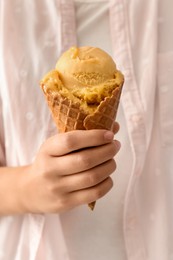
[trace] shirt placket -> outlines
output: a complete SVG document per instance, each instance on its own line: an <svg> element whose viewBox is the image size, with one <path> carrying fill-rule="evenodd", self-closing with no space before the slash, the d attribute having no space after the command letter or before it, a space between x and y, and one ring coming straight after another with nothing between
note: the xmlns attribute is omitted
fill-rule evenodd
<svg viewBox="0 0 173 260"><path fill-rule="evenodd" d="M63 52L70 48L70 47L75 46L77 45L76 26L75 9L73 0L60 0L61 19L61 37L60 46L61 52Z"/></svg>
<svg viewBox="0 0 173 260"><path fill-rule="evenodd" d="M118 66L122 71L125 77L125 84L124 86L121 100L123 107L126 120L131 147L133 155L133 168L129 178L129 182L127 190L126 195L124 206L124 232L127 255L129 260L146 260L146 251L144 246L144 242L142 236L142 231L139 222L139 218L137 210L137 203L135 197L135 187L136 181L142 170L145 158L146 150L146 134L144 114L144 110L138 88L136 82L134 74L130 45L127 19L126 10L126 5L125 1L119 0L111 0L110 3L110 19L113 54L116 59L119 63Z"/></svg>

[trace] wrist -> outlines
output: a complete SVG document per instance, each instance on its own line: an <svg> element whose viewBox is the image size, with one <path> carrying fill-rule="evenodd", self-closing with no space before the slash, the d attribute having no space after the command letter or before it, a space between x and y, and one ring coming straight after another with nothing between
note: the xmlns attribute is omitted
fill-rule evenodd
<svg viewBox="0 0 173 260"><path fill-rule="evenodd" d="M22 214L26 213L25 206L23 203L23 197L25 197L24 190L22 186L23 185L23 181L28 174L29 168L29 166L22 166L20 167L0 167L0 206L1 204L0 211L0 215Z"/></svg>
<svg viewBox="0 0 173 260"><path fill-rule="evenodd" d="M30 205L29 200L30 202L30 198L28 190L28 185L30 177L30 176L32 172L31 167L32 169L32 165L29 165L21 167L20 176L18 179L17 187L18 193L16 197L16 199L18 207L18 213L20 214L31 213L31 210L29 206Z"/></svg>

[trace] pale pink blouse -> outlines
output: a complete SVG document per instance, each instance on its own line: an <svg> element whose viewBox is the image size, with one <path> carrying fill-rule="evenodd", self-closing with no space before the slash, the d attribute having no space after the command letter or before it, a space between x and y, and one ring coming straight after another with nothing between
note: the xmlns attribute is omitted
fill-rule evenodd
<svg viewBox="0 0 173 260"><path fill-rule="evenodd" d="M122 143L122 149L117 157L118 172L115 178L115 186L109 194L98 202L93 213L89 212L86 206L80 207L61 215L51 214L41 215L27 214L23 216L14 216L0 217L0 260L83 260L87 259L112 260L173 260L173 254L173 155L173 25L173 1L149 0L141 1L137 0L79 1L76 6L72 0L56 0L52 1L44 0L33 1L13 0L0 1L0 165L15 166L28 164L32 162L39 147L46 138L57 132L43 96L38 86L40 79L46 72L54 67L58 57L65 50L71 46L79 43L80 27L77 23L80 19L80 11L87 16L90 16L89 4L98 5L98 12L101 18L103 4L109 4L109 30L111 41L111 52L118 66L125 75L125 83L122 95L118 120L122 126L119 136ZM118 182L120 187L125 190L122 194L121 208L116 199ZM120 210L116 216L116 205ZM106 37L99 42L106 41ZM88 39L86 35L86 44Z"/></svg>

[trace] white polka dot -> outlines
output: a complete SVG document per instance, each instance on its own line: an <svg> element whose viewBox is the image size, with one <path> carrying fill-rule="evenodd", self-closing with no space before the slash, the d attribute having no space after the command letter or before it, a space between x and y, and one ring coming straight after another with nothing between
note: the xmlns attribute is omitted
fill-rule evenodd
<svg viewBox="0 0 173 260"><path fill-rule="evenodd" d="M22 77L26 77L28 73L27 72L26 70L21 70L20 73L21 78Z"/></svg>
<svg viewBox="0 0 173 260"><path fill-rule="evenodd" d="M33 114L31 112L27 112L29 113L26 113L26 119L29 121L33 119Z"/></svg>

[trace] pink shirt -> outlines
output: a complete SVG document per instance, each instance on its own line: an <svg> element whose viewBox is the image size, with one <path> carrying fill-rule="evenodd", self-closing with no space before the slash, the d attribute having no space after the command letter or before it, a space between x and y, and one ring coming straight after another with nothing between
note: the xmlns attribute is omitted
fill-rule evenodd
<svg viewBox="0 0 173 260"><path fill-rule="evenodd" d="M131 162L126 165L132 165L131 169L126 168L128 175L123 208L124 252L118 260L168 260L173 258L173 228L172 224L173 210L172 193L173 177L173 134L173 89L171 85L173 81L173 35L172 28L173 20L172 11L173 3L169 0L162 1L152 0L139 1L119 0L113 0L109 2L110 31L112 42L112 52L118 67L123 71L126 80L123 91L121 102L121 107L126 127L129 148L121 154L120 167L126 164L127 157L132 156ZM11 166L24 165L32 162L40 145L45 139L56 131L44 98L38 86L38 82L45 72L53 68L59 55L70 46L77 44L74 3L70 0L49 1L45 0L29 2L20 0L12 1L7 0L0 3L0 45L0 164ZM79 255L75 256L71 249L68 231L66 232L64 224L66 219L72 222L82 215L82 220L85 221L85 216L88 212L85 206L62 215L33 215L0 217L0 259L11 260L53 260L78 259ZM99 220L94 215L90 214L90 223L93 229L88 233L85 227L83 233L86 251L85 256L87 260L89 234L95 235L95 242L100 236L99 230L106 230L106 226L98 225L96 229L91 221ZM105 207L110 215L109 196L104 202L98 202L98 210L103 211ZM116 259L117 255L110 254L105 247L106 257L92 255L93 259ZM121 123L122 117L119 117Z"/></svg>

